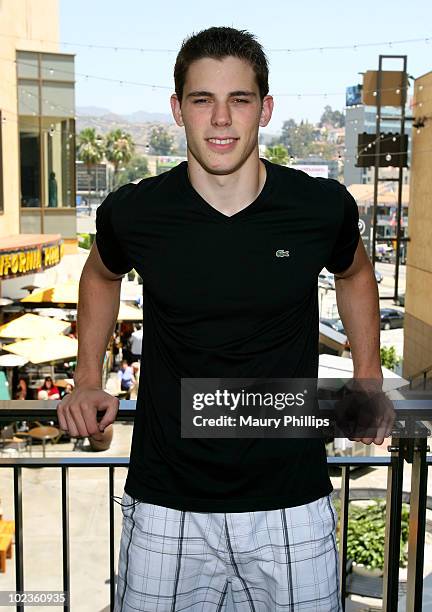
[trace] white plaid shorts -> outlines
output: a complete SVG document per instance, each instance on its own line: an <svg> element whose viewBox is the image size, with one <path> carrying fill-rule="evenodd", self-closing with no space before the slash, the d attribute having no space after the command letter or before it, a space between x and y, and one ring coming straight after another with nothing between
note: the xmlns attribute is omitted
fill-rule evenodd
<svg viewBox="0 0 432 612"><path fill-rule="evenodd" d="M338 567L339 563L335 535L337 516L330 494L305 505L277 510L234 513L207 513L182 511L137 501L125 492L122 499L123 524L120 547L117 585L114 612L209 612L213 611L262 612L340 612L342 608L339 591ZM227 594L230 589L232 599L231 603Z"/></svg>

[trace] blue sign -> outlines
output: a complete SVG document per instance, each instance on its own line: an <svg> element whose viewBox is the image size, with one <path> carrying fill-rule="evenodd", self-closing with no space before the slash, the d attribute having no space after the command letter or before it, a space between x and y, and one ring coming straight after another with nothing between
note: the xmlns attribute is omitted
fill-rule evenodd
<svg viewBox="0 0 432 612"><path fill-rule="evenodd" d="M360 83L356 85L352 86L346 88L346 106L352 106L357 105L362 103L361 98L362 85Z"/></svg>

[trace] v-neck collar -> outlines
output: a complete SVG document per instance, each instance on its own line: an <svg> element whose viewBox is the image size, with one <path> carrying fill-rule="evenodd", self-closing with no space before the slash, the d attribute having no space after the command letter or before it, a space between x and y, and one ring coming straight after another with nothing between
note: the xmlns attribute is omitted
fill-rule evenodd
<svg viewBox="0 0 432 612"><path fill-rule="evenodd" d="M181 162L179 167L182 185L182 192L187 198L192 200L197 206L202 211L220 222L228 223L233 223L247 216L252 212L263 205L267 200L273 184L271 163L263 158L259 159L265 164L266 172L266 178L262 188L256 199L249 204L244 208L230 216L225 215L210 204L198 193L192 185L189 178L187 169L188 165L187 161Z"/></svg>

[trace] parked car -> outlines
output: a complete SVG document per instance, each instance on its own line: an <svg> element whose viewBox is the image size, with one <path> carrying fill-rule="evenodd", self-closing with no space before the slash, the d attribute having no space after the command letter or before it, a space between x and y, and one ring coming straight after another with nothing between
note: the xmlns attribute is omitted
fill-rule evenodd
<svg viewBox="0 0 432 612"><path fill-rule="evenodd" d="M320 322L329 327L330 327L336 331L345 334L345 330L344 329L343 324L340 318L320 318Z"/></svg>
<svg viewBox="0 0 432 612"><path fill-rule="evenodd" d="M404 324L404 313L398 310L389 308L385 308L380 310L381 325L381 329L386 330L397 328L402 328Z"/></svg>
<svg viewBox="0 0 432 612"><path fill-rule="evenodd" d="M335 285L334 274L331 273L324 269L320 272L320 273L318 277L318 283L319 287L326 289L335 289Z"/></svg>

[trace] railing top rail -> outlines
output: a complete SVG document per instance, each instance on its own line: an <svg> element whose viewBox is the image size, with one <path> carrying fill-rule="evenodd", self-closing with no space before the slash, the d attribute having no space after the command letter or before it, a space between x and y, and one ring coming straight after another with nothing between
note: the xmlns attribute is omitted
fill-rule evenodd
<svg viewBox="0 0 432 612"><path fill-rule="evenodd" d="M55 417L57 413L57 406L60 400L0 400L0 416L14 417L18 416L22 419L27 418L32 418L36 415L43 417ZM395 400L391 400L395 411L399 417L417 412L423 417L429 410L432 418L432 393L430 398L416 399L407 398ZM125 417L134 417L136 408L136 400L120 400L117 419L121 420ZM320 406L327 410L332 410L336 400L330 399L319 399Z"/></svg>
<svg viewBox="0 0 432 612"><path fill-rule="evenodd" d="M12 467L16 466L27 467L97 467L127 467L129 463L129 457L68 457L26 458L16 457L14 458L2 458L0 461L0 467ZM327 458L327 463L336 466L386 466L391 464L391 455L388 456L372 456L338 457L332 456ZM428 463L432 463L432 455L428 458Z"/></svg>

